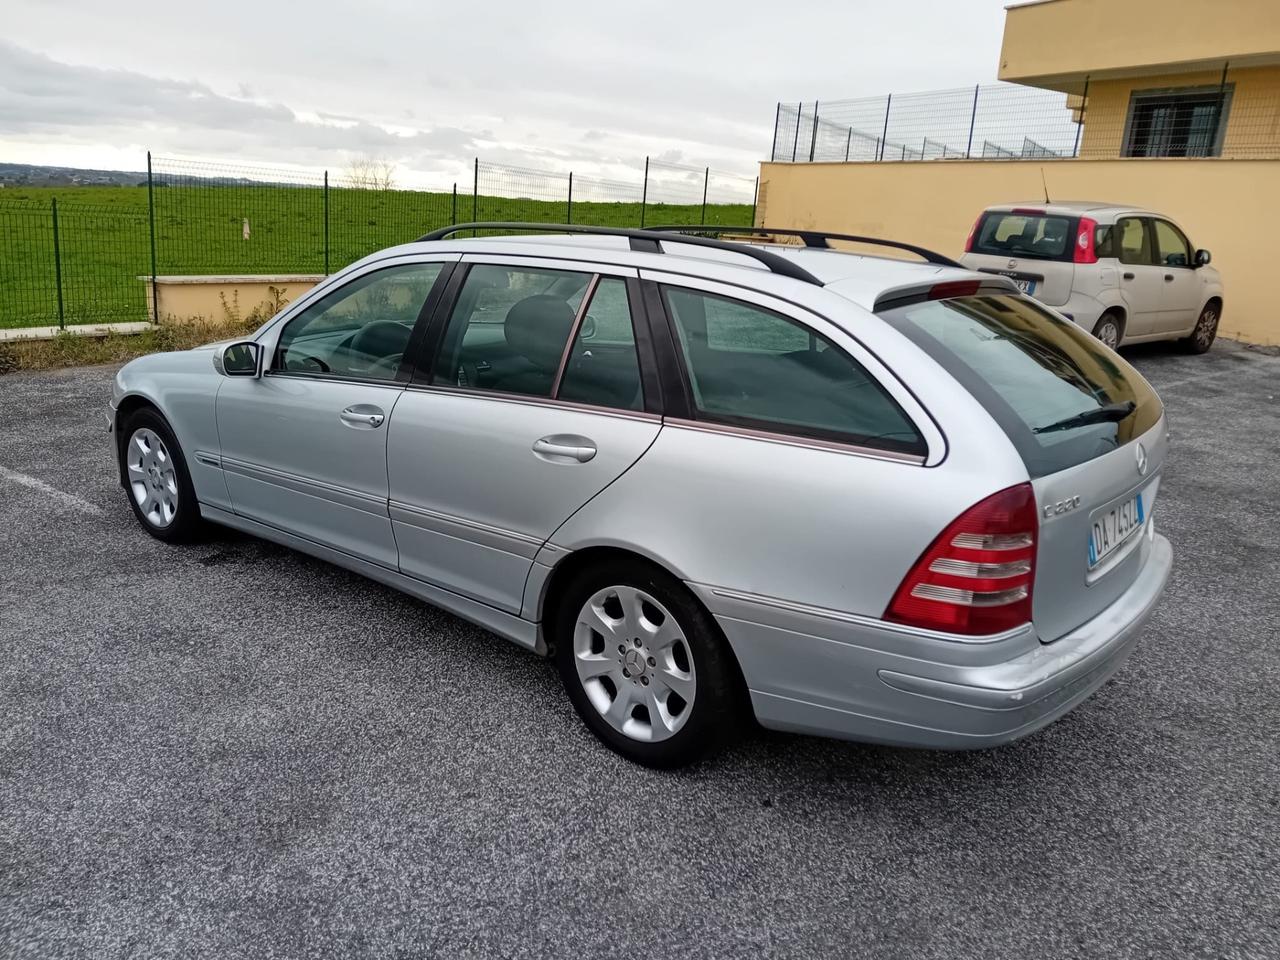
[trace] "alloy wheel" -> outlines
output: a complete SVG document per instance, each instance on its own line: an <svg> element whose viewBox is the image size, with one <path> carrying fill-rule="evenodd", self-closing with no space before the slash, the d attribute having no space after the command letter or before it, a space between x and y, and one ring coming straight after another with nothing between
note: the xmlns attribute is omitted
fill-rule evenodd
<svg viewBox="0 0 1280 960"><path fill-rule="evenodd" d="M179 501L178 480L173 460L164 442L155 431L144 427L135 430L129 439L126 454L127 474L130 491L141 514L148 524L157 528L169 527L176 515Z"/></svg>
<svg viewBox="0 0 1280 960"><path fill-rule="evenodd" d="M651 595L633 586L610 586L593 593L580 610L574 626L573 657L579 679L591 705L616 731L633 740L655 742L673 737L689 720L696 693L695 669L688 642L676 618Z"/></svg>
<svg viewBox="0 0 1280 960"><path fill-rule="evenodd" d="M1193 335L1197 346L1205 350L1211 345L1216 334L1216 329L1218 322L1218 315L1216 310L1211 307L1206 307L1200 317Z"/></svg>
<svg viewBox="0 0 1280 960"><path fill-rule="evenodd" d="M1117 324L1112 320L1108 320L1101 324L1096 333L1097 338L1105 345L1112 349L1117 347L1119 340L1119 330Z"/></svg>

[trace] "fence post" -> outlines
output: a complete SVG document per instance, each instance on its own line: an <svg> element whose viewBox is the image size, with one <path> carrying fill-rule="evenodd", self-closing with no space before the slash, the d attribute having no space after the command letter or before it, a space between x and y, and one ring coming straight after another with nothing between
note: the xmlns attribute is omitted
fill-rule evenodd
<svg viewBox="0 0 1280 960"><path fill-rule="evenodd" d="M61 263L58 213L56 196L51 201L55 275L58 310L58 324L60 329L65 329L64 302Z"/></svg>
<svg viewBox="0 0 1280 960"><path fill-rule="evenodd" d="M975 84L975 89L971 114L971 121L969 131L968 141L965 154L966 160L970 158L976 119L976 113L980 88L980 84Z"/></svg>
<svg viewBox="0 0 1280 960"><path fill-rule="evenodd" d="M153 183L152 160L151 152L147 150L147 180L150 254L152 297L152 323L159 324L160 320L158 309L157 258L155 227L154 194Z"/></svg>
<svg viewBox="0 0 1280 960"><path fill-rule="evenodd" d="M758 193L759 183L759 175L755 179L755 184L753 190L753 195L751 221L750 226L755 226L757 210Z"/></svg>
<svg viewBox="0 0 1280 960"><path fill-rule="evenodd" d="M797 102L795 128L793 143L793 150L791 162L796 162L797 156L799 129L800 131L800 121L802 114L802 102Z"/></svg>
<svg viewBox="0 0 1280 960"><path fill-rule="evenodd" d="M709 166L704 171L704 191L702 200L701 219L700 223L705 226L706 220L706 214L709 180Z"/></svg>
<svg viewBox="0 0 1280 960"><path fill-rule="evenodd" d="M451 225L456 225L457 221L457 183L454 181L452 191Z"/></svg>
<svg viewBox="0 0 1280 960"><path fill-rule="evenodd" d="M645 218L647 203L647 190L649 171L649 157L646 156L645 161L643 186L642 187L642 203L640 215L640 227L643 228L645 224Z"/></svg>
<svg viewBox="0 0 1280 960"><path fill-rule="evenodd" d="M1219 128L1225 103L1225 87L1229 65L1229 61L1224 61L1218 96L1215 109L1214 124L1211 133L1211 139L1208 146L1207 156L1215 156L1214 148L1218 140Z"/></svg>
<svg viewBox="0 0 1280 960"><path fill-rule="evenodd" d="M330 268L330 228L329 205L329 173L325 169L323 185L324 251L324 274L329 276Z"/></svg>
<svg viewBox="0 0 1280 960"><path fill-rule="evenodd" d="M572 224L572 201L573 179L573 174L571 170L568 175L568 194L567 207L566 224Z"/></svg>
<svg viewBox="0 0 1280 960"><path fill-rule="evenodd" d="M818 136L819 110L819 102L815 100L814 109L809 162L814 162L815 157L817 134Z"/></svg>
<svg viewBox="0 0 1280 960"><path fill-rule="evenodd" d="M473 185L473 201L472 222L478 222L478 156L474 162ZM476 235L473 230L473 237Z"/></svg>
<svg viewBox="0 0 1280 960"><path fill-rule="evenodd" d="M1089 85L1089 75L1086 76L1079 113L1079 119L1077 122L1077 127L1073 149L1073 158L1078 157L1079 145L1086 107ZM1225 78L1225 67L1224 69L1224 80Z"/></svg>
<svg viewBox="0 0 1280 960"><path fill-rule="evenodd" d="M886 99L886 107L881 142L881 146L879 159L883 160L885 147L887 139L887 130L889 119L892 95L889 93Z"/></svg>
<svg viewBox="0 0 1280 960"><path fill-rule="evenodd" d="M780 122L781 102L779 101L776 106L775 117L775 124L773 132L773 138L771 144L771 149L770 162L776 161L777 140Z"/></svg>
<svg viewBox="0 0 1280 960"><path fill-rule="evenodd" d="M849 161L851 142L853 129L854 128L850 127L848 133L846 148L845 162Z"/></svg>

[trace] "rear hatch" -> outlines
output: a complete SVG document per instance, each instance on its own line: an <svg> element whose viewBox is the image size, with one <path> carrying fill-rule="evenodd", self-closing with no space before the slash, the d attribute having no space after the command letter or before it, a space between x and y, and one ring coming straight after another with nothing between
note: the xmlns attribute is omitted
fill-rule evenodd
<svg viewBox="0 0 1280 960"><path fill-rule="evenodd" d="M1012 278L1022 291L1050 306L1062 306L1069 299L1074 277L1074 241L1079 223L1078 217L1031 208L1018 208L1008 211L986 211L979 217L967 244L963 262L971 268Z"/></svg>
<svg viewBox="0 0 1280 960"><path fill-rule="evenodd" d="M909 303L884 310L881 315L948 370L988 411L1018 451L1028 470L1039 516L1032 617L1041 641L1050 642L1099 614L1133 583L1146 559L1153 533L1152 520L1168 443L1161 401L1146 381L1128 362L1074 325L1056 317L1023 296L979 295Z"/></svg>

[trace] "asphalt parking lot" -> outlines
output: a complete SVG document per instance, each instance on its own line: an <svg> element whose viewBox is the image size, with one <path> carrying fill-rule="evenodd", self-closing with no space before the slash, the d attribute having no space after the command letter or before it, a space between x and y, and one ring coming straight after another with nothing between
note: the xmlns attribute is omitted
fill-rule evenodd
<svg viewBox="0 0 1280 960"><path fill-rule="evenodd" d="M1174 443L1154 521L1174 543L1177 564L1167 594L1133 660L1085 706L1036 736L996 751L961 754L914 752L759 732L700 768L666 774L631 766L594 742L573 713L549 664L447 614L316 560L228 532L194 548L168 548L139 531L115 480L102 416L113 368L0 376L0 957L635 956L1277 958L1280 943L1280 357L1223 342L1204 358L1145 348L1129 354L1167 402Z"/></svg>

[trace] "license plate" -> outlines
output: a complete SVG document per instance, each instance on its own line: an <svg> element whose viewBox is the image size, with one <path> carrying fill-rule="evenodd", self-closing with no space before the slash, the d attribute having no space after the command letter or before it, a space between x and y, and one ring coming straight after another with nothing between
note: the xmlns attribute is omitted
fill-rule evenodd
<svg viewBox="0 0 1280 960"><path fill-rule="evenodd" d="M1032 280L1020 279L1014 279L1014 283L1021 292L1025 294L1030 295L1034 293L1036 286L1036 282Z"/></svg>
<svg viewBox="0 0 1280 960"><path fill-rule="evenodd" d="M1089 570L1094 568L1141 530L1145 520L1145 510L1142 494L1140 493L1094 518L1091 527L1089 546Z"/></svg>

